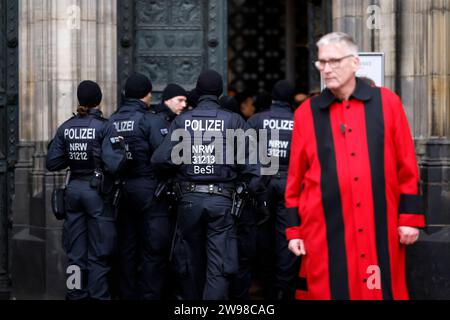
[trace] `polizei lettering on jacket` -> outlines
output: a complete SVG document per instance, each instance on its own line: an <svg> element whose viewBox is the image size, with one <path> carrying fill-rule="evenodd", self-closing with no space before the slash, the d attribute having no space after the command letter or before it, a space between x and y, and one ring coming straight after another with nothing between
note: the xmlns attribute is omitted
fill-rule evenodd
<svg viewBox="0 0 450 320"><path fill-rule="evenodd" d="M95 128L71 128L69 129L65 129L64 133L64 137L65 139L76 140L94 140L95 138Z"/></svg>
<svg viewBox="0 0 450 320"><path fill-rule="evenodd" d="M215 156L215 145L192 145L192 161L194 174L199 175L213 175L215 172L216 157Z"/></svg>
<svg viewBox="0 0 450 320"><path fill-rule="evenodd" d="M136 121L120 121L118 122L114 122L114 125L118 133L123 132L130 132L134 130L134 122Z"/></svg>
<svg viewBox="0 0 450 320"><path fill-rule="evenodd" d="M292 131L294 127L294 121L292 120L269 119L268 119L265 119L263 123L263 128L265 129L278 130L288 130Z"/></svg>
<svg viewBox="0 0 450 320"><path fill-rule="evenodd" d="M95 133L95 128L71 128L69 129L65 129L64 136L66 140L72 140L69 144L69 159L79 161L87 161L88 159L87 149L88 149L88 142L80 142L83 140L94 140L96 132ZM78 142L73 142L73 140L77 141Z"/></svg>
<svg viewBox="0 0 450 320"><path fill-rule="evenodd" d="M271 140L269 141L268 156L283 158L287 158L288 154L289 141Z"/></svg>
<svg viewBox="0 0 450 320"><path fill-rule="evenodd" d="M191 129L193 131L224 131L225 126L225 122L222 120L185 120L185 130Z"/></svg>

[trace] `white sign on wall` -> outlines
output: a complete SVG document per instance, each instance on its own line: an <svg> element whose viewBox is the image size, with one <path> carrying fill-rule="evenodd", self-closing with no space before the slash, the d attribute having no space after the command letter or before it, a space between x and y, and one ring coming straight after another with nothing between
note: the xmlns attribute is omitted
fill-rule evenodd
<svg viewBox="0 0 450 320"><path fill-rule="evenodd" d="M356 75L359 77L365 77L373 80L378 87L384 86L385 82L385 62L384 53L378 52L362 52L358 54L360 58L361 64L360 68Z"/></svg>
<svg viewBox="0 0 450 320"><path fill-rule="evenodd" d="M365 77L373 80L376 86L380 87L385 85L385 60L384 53L380 52L361 52L358 53L361 63L360 69L356 74L357 77ZM323 90L325 87L325 83L321 78L321 86Z"/></svg>

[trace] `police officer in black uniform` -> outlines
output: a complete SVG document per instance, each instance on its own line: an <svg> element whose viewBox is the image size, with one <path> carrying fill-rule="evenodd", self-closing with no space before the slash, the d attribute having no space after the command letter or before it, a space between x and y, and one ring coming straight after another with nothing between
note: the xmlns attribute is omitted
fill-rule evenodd
<svg viewBox="0 0 450 320"><path fill-rule="evenodd" d="M59 127L54 138L49 145L46 166L49 171L58 171L69 167L71 173L65 194L65 208L66 214L63 231L63 241L68 260L67 274L70 278L67 282L68 289L66 298L70 300L89 299L110 299L107 278L110 267L108 260L113 251L116 240L114 209L112 205L110 187L101 182L106 180L112 181L111 177L115 175L125 161L125 151L121 140L112 124L102 117L101 111L97 107L102 99L102 93L97 83L90 81L83 81L78 85L77 94L80 106L76 114Z"/></svg>
<svg viewBox="0 0 450 320"><path fill-rule="evenodd" d="M173 190L173 172L169 171L159 170L155 172L158 182L154 198L152 203L151 225L158 227L149 236L151 245L144 248L145 259L152 267L146 269L153 273L146 276L150 279L159 277L162 293L158 298L170 298L173 293L173 288L177 286L170 274L169 261L170 247L175 224L176 212L176 202L172 194ZM187 93L181 86L172 83L167 85L162 92L162 102L154 107L157 116L156 127L152 128L153 131L159 131L163 138L168 134L170 126L175 117L183 112L187 105ZM157 298L152 296L151 292L143 292L143 299Z"/></svg>
<svg viewBox="0 0 450 320"><path fill-rule="evenodd" d="M180 200L178 207L178 214L175 243L173 255L181 280L181 298L191 300L203 299L207 300L228 299L229 276L237 271L238 263L236 233L234 219L231 213L235 183L239 176L248 182L252 190L257 188L259 177L259 167L246 164L239 165L218 161L219 153L216 148L222 148L225 144L227 129L248 129L246 122L238 115L219 107L218 98L223 92L222 76L212 70L206 70L199 77L195 91L200 95L197 107L178 116L172 124L169 134L152 158L152 163L161 166L176 166ZM179 154L184 158L180 162L172 157L172 151L182 145L183 149ZM208 136L223 137L224 144L213 144L214 137L209 140ZM177 136L181 134L184 138L180 146ZM225 149L222 155L226 154Z"/></svg>
<svg viewBox="0 0 450 320"><path fill-rule="evenodd" d="M242 209L242 213L240 217L236 222L237 235L238 241L238 255L239 267L237 273L230 278L230 284L229 297L233 300L250 300L250 289L252 281L252 276L251 271L252 265L256 256L256 231L259 215L254 205L254 201L246 201ZM239 104L235 97L229 96L222 96L219 100L221 107L235 113L240 114Z"/></svg>
<svg viewBox="0 0 450 320"><path fill-rule="evenodd" d="M264 278L268 280L265 297L270 299L285 300L294 299L295 289L294 280L299 269L299 258L295 257L288 249L288 243L285 236L285 230L287 226L286 219L288 215L285 206L284 196L289 162L291 138L294 121L294 114L291 107L294 95L294 88L286 79L276 82L272 92L273 103L269 110L257 114L248 120L249 126L257 130L268 130L268 156L279 158L279 172L271 177L268 187L266 200L273 217L259 227L257 238L262 262L259 267L264 269L264 264L275 262L275 265L265 269L272 269L271 275L264 274ZM272 129L278 131L279 138L275 140L271 133Z"/></svg>
<svg viewBox="0 0 450 320"><path fill-rule="evenodd" d="M168 128L176 116L182 113L185 109L187 105L187 93L184 88L176 84L172 83L166 86L163 91L161 96L162 100L160 104L156 106L155 110L158 116L160 116L164 121Z"/></svg>
<svg viewBox="0 0 450 320"><path fill-rule="evenodd" d="M150 160L153 152L163 139L163 135L157 127L158 119L154 111L149 111L152 95L152 82L145 76L136 72L127 79L124 92L124 102L111 118L119 134L124 137L127 154L127 161L121 173L122 187L122 194L119 204L118 222L119 272L119 294L122 299L130 300L143 299L160 299L163 283L163 277L159 274L161 266L153 261L153 255L155 251L160 252L166 248L168 252L169 235L165 232L166 226L160 225L161 221L153 219L152 212L152 201L157 182Z"/></svg>

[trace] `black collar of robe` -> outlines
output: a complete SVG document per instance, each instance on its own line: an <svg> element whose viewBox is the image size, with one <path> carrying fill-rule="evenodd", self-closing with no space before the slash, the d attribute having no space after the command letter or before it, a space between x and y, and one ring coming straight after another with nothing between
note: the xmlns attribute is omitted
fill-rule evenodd
<svg viewBox="0 0 450 320"><path fill-rule="evenodd" d="M362 80L356 77L356 87L354 93L350 96L350 100L352 98L363 101L367 101L371 99L374 88L369 85ZM327 109L332 103L336 101L341 101L336 97L335 97L331 91L327 88L317 97L318 106L322 109Z"/></svg>

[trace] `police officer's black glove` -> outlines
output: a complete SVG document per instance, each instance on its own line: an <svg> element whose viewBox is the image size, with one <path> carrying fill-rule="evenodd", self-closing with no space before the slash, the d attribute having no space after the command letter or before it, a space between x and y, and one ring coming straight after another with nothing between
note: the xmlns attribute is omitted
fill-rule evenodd
<svg viewBox="0 0 450 320"><path fill-rule="evenodd" d="M257 225L260 225L266 222L270 217L270 210L269 205L270 201L267 187L270 181L270 176L264 176L258 177L254 176L250 179L249 186L249 190L252 196L256 203L256 208L258 212L260 219Z"/></svg>

